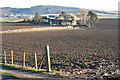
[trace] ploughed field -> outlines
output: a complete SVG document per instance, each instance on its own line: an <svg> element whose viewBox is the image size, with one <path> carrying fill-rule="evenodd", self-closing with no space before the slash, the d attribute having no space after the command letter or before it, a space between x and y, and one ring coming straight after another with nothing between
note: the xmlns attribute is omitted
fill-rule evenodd
<svg viewBox="0 0 120 80"><path fill-rule="evenodd" d="M3 31L8 30L18 29L29 28L35 28L44 27L48 27L46 23L46 25L42 25L29 23L7 23L3 22L2 25L3 26L2 29ZM96 25L94 26L100 29L116 29L118 25L118 20L116 19L100 19Z"/></svg>
<svg viewBox="0 0 120 80"><path fill-rule="evenodd" d="M9 23L3 22L2 25L3 26L2 29L3 31L8 30L21 29L30 28L34 28L45 27L49 27L47 25L49 24L43 25L36 24L28 23L16 23L12 22L14 23L8 22Z"/></svg>
<svg viewBox="0 0 120 80"><path fill-rule="evenodd" d="M94 76L99 77L103 75L105 73L110 73L110 74L116 71L118 55L118 33L116 27L117 29L117 20L107 20L103 21L101 19L102 24L99 23L95 26L97 26L98 30L75 30L55 31L51 31L33 32L19 33L3 34L2 37L2 47L3 51L7 51L7 62L10 63L11 63L11 57L10 50L13 50L14 52L14 64L22 65L23 59L23 53L25 50L26 54L26 66L28 66L35 67L34 54L35 53L37 53L38 64L38 68L39 67L42 57L45 53L44 48L44 46L49 45L50 47L50 51L52 70L53 70L65 72L65 74L61 74L61 75L74 77L78 77L82 78ZM15 27L10 26L5 27L5 29L3 25L3 30L6 30L11 27L12 30ZM46 68L45 65L45 60L44 60L42 68ZM109 22L110 21L113 23L110 23L111 25L108 24ZM103 27L103 26L105 26L105 31ZM106 29L107 27L108 29L108 30Z"/></svg>

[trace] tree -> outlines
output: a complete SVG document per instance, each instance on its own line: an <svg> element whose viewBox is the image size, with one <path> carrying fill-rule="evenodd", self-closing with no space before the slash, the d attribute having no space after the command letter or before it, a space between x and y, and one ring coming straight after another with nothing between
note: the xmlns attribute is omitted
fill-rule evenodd
<svg viewBox="0 0 120 80"><path fill-rule="evenodd" d="M40 21L42 17L37 13L36 12L34 19L33 17L33 22L40 22Z"/></svg>
<svg viewBox="0 0 120 80"><path fill-rule="evenodd" d="M82 24L80 25L88 25L86 24L87 20L86 22L87 17L86 17L88 14L88 9L80 8L82 9L79 9L81 13L82 14L80 14L82 19L80 23Z"/></svg>
<svg viewBox="0 0 120 80"><path fill-rule="evenodd" d="M98 18L97 14L92 11L89 11L88 14L88 26L93 27L94 27L94 24L97 23L98 19Z"/></svg>
<svg viewBox="0 0 120 80"><path fill-rule="evenodd" d="M32 22L32 18L28 17L24 17L24 22Z"/></svg>
<svg viewBox="0 0 120 80"><path fill-rule="evenodd" d="M26 17L24 17L24 22L28 22L28 18Z"/></svg>
<svg viewBox="0 0 120 80"><path fill-rule="evenodd" d="M57 16L55 20L59 26L61 23L62 22L68 21L70 19L74 19L74 17L69 14L65 12L61 12L58 17ZM69 22L68 25L70 25ZM59 21L60 19L61 21ZM62 19L63 20L61 20L61 19Z"/></svg>
<svg viewBox="0 0 120 80"><path fill-rule="evenodd" d="M30 22L32 22L32 18L29 17L28 20Z"/></svg>
<svg viewBox="0 0 120 80"><path fill-rule="evenodd" d="M58 16L60 17L62 17L66 20L75 18L69 14L68 14L65 12L61 12L62 13Z"/></svg>

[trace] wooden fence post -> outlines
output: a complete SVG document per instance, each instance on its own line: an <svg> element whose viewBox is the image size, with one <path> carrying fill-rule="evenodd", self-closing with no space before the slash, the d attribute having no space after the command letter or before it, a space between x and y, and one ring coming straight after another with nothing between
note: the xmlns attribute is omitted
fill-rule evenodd
<svg viewBox="0 0 120 80"><path fill-rule="evenodd" d="M42 59L40 64L39 71L41 69L42 65L45 55L42 57Z"/></svg>
<svg viewBox="0 0 120 80"><path fill-rule="evenodd" d="M46 47L45 45L45 49L46 59L46 65L47 69L46 69L49 73L51 70L50 58L49 45L47 45Z"/></svg>
<svg viewBox="0 0 120 80"><path fill-rule="evenodd" d="M13 51L11 51L11 60L13 66Z"/></svg>
<svg viewBox="0 0 120 80"><path fill-rule="evenodd" d="M25 68L25 53L24 51L23 60L23 65Z"/></svg>
<svg viewBox="0 0 120 80"><path fill-rule="evenodd" d="M4 51L4 55L5 63L6 65L6 51Z"/></svg>
<svg viewBox="0 0 120 80"><path fill-rule="evenodd" d="M36 71L38 69L37 66L37 57L35 52L35 65Z"/></svg>

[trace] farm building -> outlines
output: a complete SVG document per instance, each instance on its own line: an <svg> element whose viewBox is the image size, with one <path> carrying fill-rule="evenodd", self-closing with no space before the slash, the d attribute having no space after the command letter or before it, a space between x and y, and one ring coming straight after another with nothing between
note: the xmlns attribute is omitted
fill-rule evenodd
<svg viewBox="0 0 120 80"><path fill-rule="evenodd" d="M63 26L71 26L82 25L87 23L87 19L84 19L87 17L83 17L82 14L74 14L74 16L71 16L70 14L66 14L61 16L60 14L59 16L53 15L42 16L41 20L39 21L42 22L46 22L50 24L52 27L52 25ZM74 18L71 18L72 17Z"/></svg>

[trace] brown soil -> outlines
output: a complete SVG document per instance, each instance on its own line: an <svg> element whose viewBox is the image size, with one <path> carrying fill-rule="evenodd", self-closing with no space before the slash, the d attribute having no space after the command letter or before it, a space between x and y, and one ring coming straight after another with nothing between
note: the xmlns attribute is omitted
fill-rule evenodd
<svg viewBox="0 0 120 80"><path fill-rule="evenodd" d="M47 27L49 26L35 24L29 23L12 23L14 22L8 23L4 23L3 21L2 25L2 29L3 31L8 30L18 29L29 28L34 28L43 27Z"/></svg>
<svg viewBox="0 0 120 80"><path fill-rule="evenodd" d="M21 29L24 28L33 28L44 27L48 27L50 26L45 26L36 24L28 23L2 23L2 29L3 31L6 30ZM113 28L111 29L116 28L118 27L118 20L116 19L100 19L96 25L94 26L101 29L110 29Z"/></svg>
<svg viewBox="0 0 120 80"><path fill-rule="evenodd" d="M104 29L109 28L109 30L85 30L84 31L78 30L55 31L33 32L21 33L3 34L2 37L2 42L3 40L2 47L3 51L7 51L7 61L9 64L11 60L10 54L10 50L13 50L14 52L14 63L17 64L22 65L23 53L25 50L26 54L26 65L34 67L35 65L34 58L34 54L36 51L38 60L38 66L39 66L43 55L45 54L44 47L44 46L49 45L50 45L50 52L52 67L53 70L59 70L73 73L73 69L95 69L99 68L100 64L104 60L108 60L109 63L116 63L116 60L118 56L118 35L117 30L113 29L117 27L116 21L118 20L100 20L99 25L96 25L96 27L103 29L103 27L106 28ZM21 28L26 27L28 26L13 26L13 24L9 26L8 27L8 23L6 27L5 28L6 22L3 27L3 30ZM42 68L46 68L44 67L46 66L42 66ZM45 65L45 61L44 60L44 65ZM14 23L14 25L16 24L18 23ZM109 65L108 63L105 64ZM35 26L30 26L33 27Z"/></svg>

